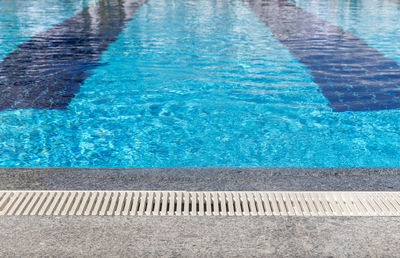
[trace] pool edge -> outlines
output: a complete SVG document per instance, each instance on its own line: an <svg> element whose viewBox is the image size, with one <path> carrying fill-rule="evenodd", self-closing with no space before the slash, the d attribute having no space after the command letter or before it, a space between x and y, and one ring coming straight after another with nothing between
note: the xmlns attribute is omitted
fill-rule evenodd
<svg viewBox="0 0 400 258"><path fill-rule="evenodd" d="M274 190L285 191L390 191L400 190L400 168L266 168L262 167L242 168L202 168L188 167L186 168L0 168L0 190L160 190L207 191L270 191Z"/></svg>

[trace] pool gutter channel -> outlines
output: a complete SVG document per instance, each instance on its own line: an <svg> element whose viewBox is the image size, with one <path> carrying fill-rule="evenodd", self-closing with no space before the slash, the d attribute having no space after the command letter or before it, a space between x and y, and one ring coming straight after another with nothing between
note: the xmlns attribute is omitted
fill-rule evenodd
<svg viewBox="0 0 400 258"><path fill-rule="evenodd" d="M400 191L367 191L363 192L351 191L191 191L59 191L0 191L0 215L9 216L400 216Z"/></svg>

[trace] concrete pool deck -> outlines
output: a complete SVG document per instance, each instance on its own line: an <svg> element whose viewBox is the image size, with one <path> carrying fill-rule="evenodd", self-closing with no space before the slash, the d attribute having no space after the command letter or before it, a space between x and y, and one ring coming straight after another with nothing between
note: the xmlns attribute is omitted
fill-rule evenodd
<svg viewBox="0 0 400 258"><path fill-rule="evenodd" d="M132 217L2 217L0 221L0 257L149 257L339 257L398 257L400 252L400 237L399 228L400 218L378 217L361 218L317 217L223 217Z"/></svg>
<svg viewBox="0 0 400 258"><path fill-rule="evenodd" d="M400 168L167 168L125 169L67 168L0 168L0 190L166 190L205 191L269 191L273 190L288 191L340 191L344 190L353 191L400 191Z"/></svg>
<svg viewBox="0 0 400 258"><path fill-rule="evenodd" d="M112 257L193 257L233 257L238 256L249 257L346 257L351 256L398 257L400 252L400 217L97 217L51 217L0 217L0 257L30 256L74 256L85 257L89 256ZM255 190L304 190L333 191L337 190L376 191L400 191L400 168L333 169L283 168L179 168L157 169L71 169L67 168L49 169L11 169L0 169L0 190L7 190Z"/></svg>

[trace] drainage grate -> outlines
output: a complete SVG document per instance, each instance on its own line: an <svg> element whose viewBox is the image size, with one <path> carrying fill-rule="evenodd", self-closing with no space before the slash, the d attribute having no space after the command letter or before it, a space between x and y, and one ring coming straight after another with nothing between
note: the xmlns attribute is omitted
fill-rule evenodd
<svg viewBox="0 0 400 258"><path fill-rule="evenodd" d="M272 216L400 216L400 192L200 192L170 191L166 192L156 191L0 191L0 215L80 215L117 216L121 215L174 216L259 216L263 215Z"/></svg>

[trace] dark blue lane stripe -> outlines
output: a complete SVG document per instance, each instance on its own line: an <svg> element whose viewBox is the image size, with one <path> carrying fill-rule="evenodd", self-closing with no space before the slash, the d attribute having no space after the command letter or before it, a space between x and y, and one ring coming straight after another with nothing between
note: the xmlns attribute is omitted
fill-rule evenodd
<svg viewBox="0 0 400 258"><path fill-rule="evenodd" d="M367 111L400 108L400 67L396 62L387 58L359 38L307 12L284 0L243 0L250 8L271 30L275 37L284 45L304 64L308 67L315 81L319 86L323 94L329 101L329 106L335 111Z"/></svg>
<svg viewBox="0 0 400 258"><path fill-rule="evenodd" d="M83 10L75 16L37 35L27 42L20 45L17 50L7 55L0 64L0 110L29 108L44 109L65 109L78 91L84 80L90 76L90 71L97 66L102 52L106 50L109 45L116 40L126 24L138 8L144 4L144 0L100 0L99 2Z"/></svg>

